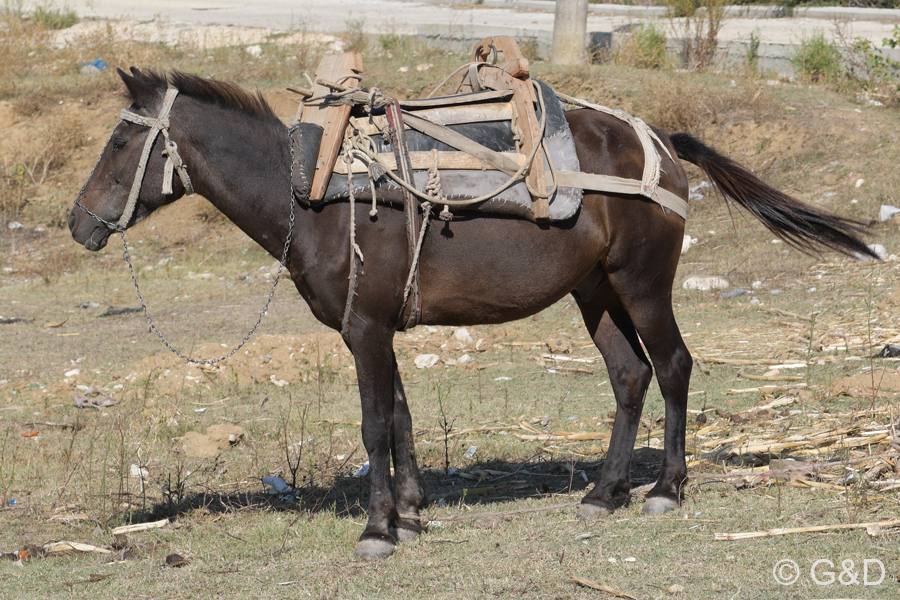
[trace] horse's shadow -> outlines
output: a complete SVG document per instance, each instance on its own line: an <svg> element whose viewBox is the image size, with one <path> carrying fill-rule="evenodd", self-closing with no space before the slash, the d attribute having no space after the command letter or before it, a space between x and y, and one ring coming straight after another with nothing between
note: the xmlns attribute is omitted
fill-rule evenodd
<svg viewBox="0 0 900 600"><path fill-rule="evenodd" d="M473 506L506 503L527 499L571 495L572 500L580 499L593 482L599 478L604 460L572 462L568 460L552 460L526 463L494 460L470 463L465 469L452 470L448 473L441 469L423 469L430 504L422 512L426 515L464 505ZM369 498L369 487L367 477L340 476L329 480L297 486L296 495L266 493L262 483L254 491L221 493L207 487L202 491L192 491L177 499L154 503L130 515L130 520L136 523L176 517L197 511L217 514L239 510L262 510L303 513L313 516L320 513L357 518L364 517ZM631 483L635 487L655 482L659 474L662 450L647 448L635 449L631 467Z"/></svg>

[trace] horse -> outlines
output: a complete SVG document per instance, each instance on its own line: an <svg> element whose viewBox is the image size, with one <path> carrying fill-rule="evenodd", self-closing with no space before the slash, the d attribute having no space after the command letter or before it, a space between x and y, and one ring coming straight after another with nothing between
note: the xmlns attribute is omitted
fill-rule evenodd
<svg viewBox="0 0 900 600"><path fill-rule="evenodd" d="M131 68L130 73L118 71L131 101L132 118L120 120L78 197L67 222L74 240L92 252L104 248L112 232L131 226L190 191L197 191L270 254L280 259L288 234L294 236L283 264L316 319L341 332L355 362L362 413L362 438L370 462L369 518L354 551L363 558L383 558L422 532L419 515L428 498L415 454L411 415L392 343L395 333L403 328L404 289L410 269L404 207L380 205L376 217L353 209L347 200L309 205L291 192L292 152L288 130L259 93L253 94L235 85L175 71L165 74ZM452 326L501 323L533 315L571 293L580 309L586 328L605 361L617 406L608 452L595 485L581 500L576 517L589 520L608 515L630 500L630 461L653 368L666 406L664 453L658 478L642 505L644 513L661 514L679 507L687 473L685 458L686 408L692 361L673 314L672 290L684 234L685 219L642 196L585 191L582 206L573 217L555 224L486 214L451 220L424 237L420 254L421 324ZM668 134L655 128L662 162L661 186L688 201L688 180L678 159L698 165L728 200L748 210L772 232L803 252L824 249L873 255L859 238L864 224L806 205L767 185L748 170L686 133ZM630 124L592 109L566 111L582 171L641 180L644 152ZM363 259L356 265L347 248L352 233ZM348 275L359 266L355 296L348 287ZM164 129L165 141L155 134Z"/></svg>

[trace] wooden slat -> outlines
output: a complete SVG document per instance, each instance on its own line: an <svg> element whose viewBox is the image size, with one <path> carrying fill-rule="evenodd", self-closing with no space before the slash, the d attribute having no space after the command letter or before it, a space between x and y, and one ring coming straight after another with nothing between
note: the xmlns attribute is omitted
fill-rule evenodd
<svg viewBox="0 0 900 600"><path fill-rule="evenodd" d="M403 118L405 123L410 127L420 131L450 146L467 153L493 165L499 169L510 174L514 173L519 169L520 165L498 152L492 150L454 131L408 113L404 113Z"/></svg>
<svg viewBox="0 0 900 600"><path fill-rule="evenodd" d="M515 90L512 102L514 110L514 122L522 133L521 152L527 156L541 143L538 120L532 99L534 91L531 82L515 78L499 68L484 66L483 85L496 89L511 89ZM544 154L542 148L537 148L526 179L532 190L547 191L547 174L544 165ZM533 198L532 209L537 220L548 219L550 215L548 198Z"/></svg>
<svg viewBox="0 0 900 600"><path fill-rule="evenodd" d="M405 109L412 110L418 110L424 108L448 106L463 104L467 104L497 100L508 100L513 94L513 90L487 90L481 92L433 98L400 100L400 106Z"/></svg>
<svg viewBox="0 0 900 600"><path fill-rule="evenodd" d="M456 124L507 121L512 120L512 109L510 103L490 103L470 106L456 106L434 109L416 110L413 114L440 125L452 125ZM386 117L382 115L376 115L369 118L353 119L352 124L368 136L381 135L386 126Z"/></svg>
<svg viewBox="0 0 900 600"><path fill-rule="evenodd" d="M314 104L302 106L299 121L321 125L324 130L310 192L310 201L317 201L323 198L336 160L340 151L345 129L351 112L351 106L324 106ZM352 86L359 82L356 78L343 79L348 76L361 74L363 70L362 54L356 52L342 54L330 55L323 57L315 74L317 80L335 81ZM313 90L316 97L331 92L328 88L317 84Z"/></svg>
<svg viewBox="0 0 900 600"><path fill-rule="evenodd" d="M447 169L470 170L497 170L493 166L464 152L446 151L438 151L438 168L442 170ZM409 153L412 170L425 170L434 167L434 155L432 151L415 151ZM378 153L378 159L392 171L396 171L396 161L393 153ZM367 171L365 164L356 159L351 166L351 173L363 173ZM521 165L525 159L524 155L509 152L500 154ZM338 160L335 165L334 172L340 174L346 175L347 171L346 164L342 160Z"/></svg>

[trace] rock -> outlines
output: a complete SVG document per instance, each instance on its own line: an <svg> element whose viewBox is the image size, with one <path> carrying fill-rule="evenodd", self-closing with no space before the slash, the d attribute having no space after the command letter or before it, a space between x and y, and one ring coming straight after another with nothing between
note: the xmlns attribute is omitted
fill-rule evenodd
<svg viewBox="0 0 900 600"><path fill-rule="evenodd" d="M470 335L466 328L458 328L453 334L453 338L458 341L464 344L472 344L474 341L473 337Z"/></svg>
<svg viewBox="0 0 900 600"><path fill-rule="evenodd" d="M84 64L79 69L81 74L88 75L96 75L101 73L101 69L96 66L92 64Z"/></svg>
<svg viewBox="0 0 900 600"><path fill-rule="evenodd" d="M730 285L726 279L716 276L693 276L684 280L682 284L683 289L688 290L706 291L716 289L727 289Z"/></svg>
<svg viewBox="0 0 900 600"><path fill-rule="evenodd" d="M416 367L420 369L425 369L430 368L434 366L439 362L440 358L437 354L422 354L417 356L414 360Z"/></svg>
<svg viewBox="0 0 900 600"><path fill-rule="evenodd" d="M17 221L12 221L8 223L8 229L11 230L19 229L24 227L23 224Z"/></svg>
<svg viewBox="0 0 900 600"><path fill-rule="evenodd" d="M754 281L751 285L751 288L755 290L761 289L763 287L763 283L761 281L757 280L758 281Z"/></svg>
<svg viewBox="0 0 900 600"><path fill-rule="evenodd" d="M262 47L258 44L246 46L245 50L249 55L255 58L259 58L262 53Z"/></svg>
<svg viewBox="0 0 900 600"><path fill-rule="evenodd" d="M472 361L472 357L468 354L464 354L455 362L458 364L466 364Z"/></svg>
<svg viewBox="0 0 900 600"><path fill-rule="evenodd" d="M900 214L900 208L890 205L882 205L880 209L880 221L884 222L892 219L895 215Z"/></svg>

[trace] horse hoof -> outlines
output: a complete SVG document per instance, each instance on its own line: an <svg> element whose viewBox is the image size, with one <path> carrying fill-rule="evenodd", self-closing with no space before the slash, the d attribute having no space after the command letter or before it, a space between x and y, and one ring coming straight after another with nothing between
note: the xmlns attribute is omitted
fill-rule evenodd
<svg viewBox="0 0 900 600"><path fill-rule="evenodd" d="M576 518L580 520L591 520L601 518L610 515L613 511L605 507L600 506L593 504L581 503L576 513Z"/></svg>
<svg viewBox="0 0 900 600"><path fill-rule="evenodd" d="M380 559L389 557L393 553L395 544L382 539L365 539L358 542L355 551L356 556L366 559Z"/></svg>
<svg viewBox="0 0 900 600"><path fill-rule="evenodd" d="M400 543L408 543L414 541L420 536L421 530L416 530L408 528L402 527L397 527L395 536Z"/></svg>
<svg viewBox="0 0 900 600"><path fill-rule="evenodd" d="M652 497L646 499L642 511L645 514L650 514L655 515L664 514L673 510L677 509L679 505L676 501L663 497Z"/></svg>

